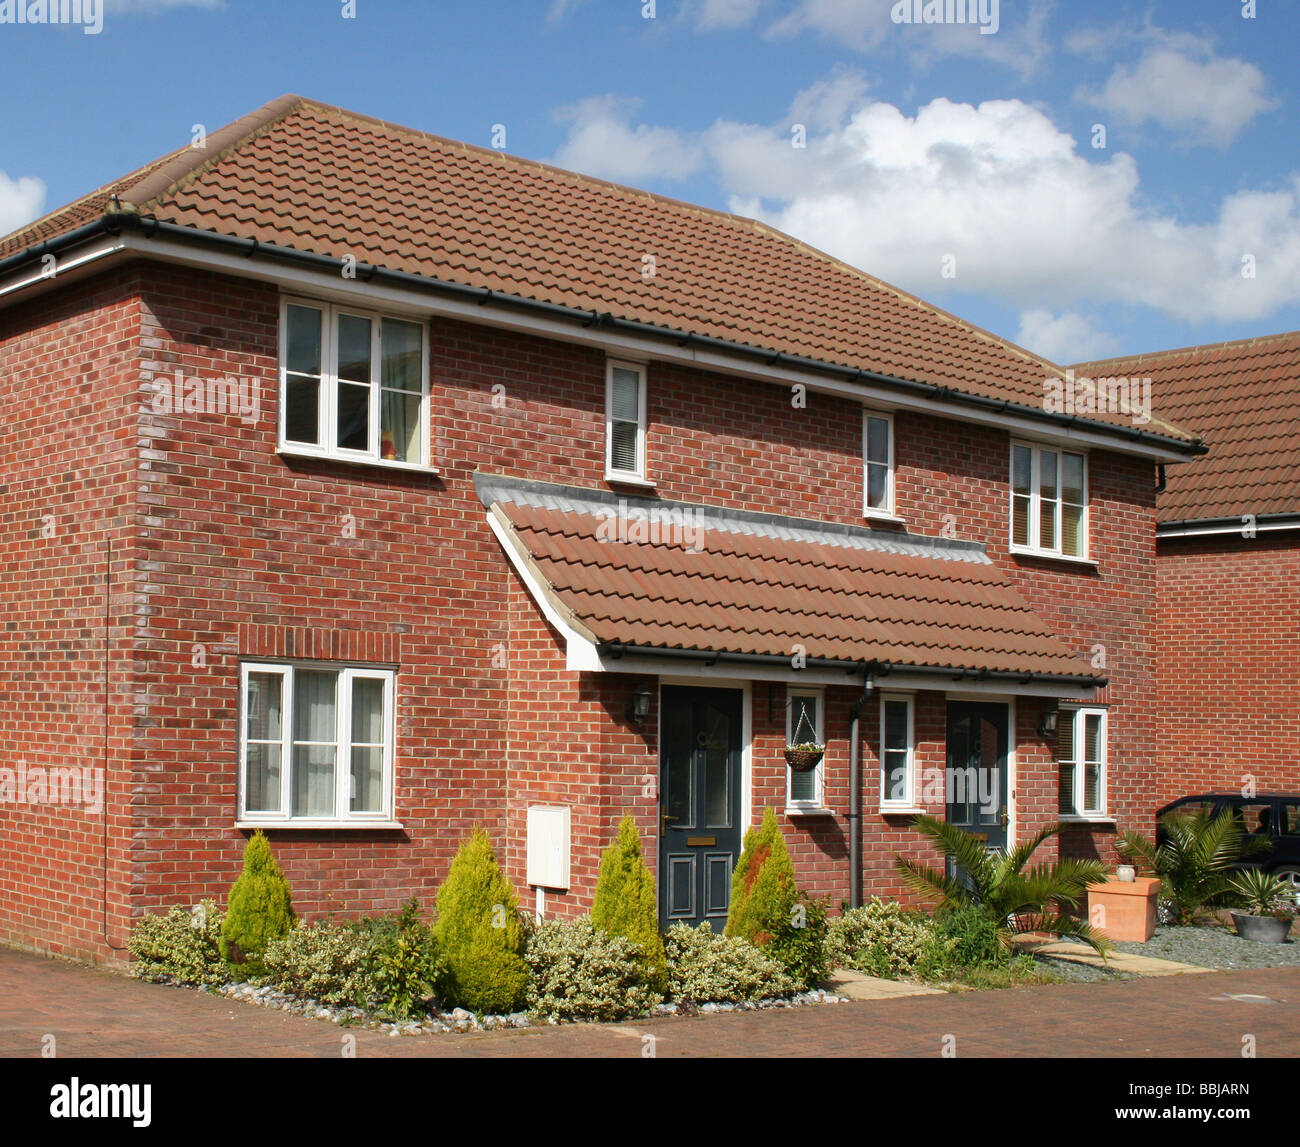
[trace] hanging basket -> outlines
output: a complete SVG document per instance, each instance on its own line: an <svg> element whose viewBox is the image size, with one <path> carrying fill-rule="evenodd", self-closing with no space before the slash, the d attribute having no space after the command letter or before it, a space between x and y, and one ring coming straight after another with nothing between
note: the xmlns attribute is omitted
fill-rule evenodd
<svg viewBox="0 0 1300 1147"><path fill-rule="evenodd" d="M818 749L810 749L787 747L784 751L786 761L791 770L801 773L812 771L822 759L824 755L824 748Z"/></svg>

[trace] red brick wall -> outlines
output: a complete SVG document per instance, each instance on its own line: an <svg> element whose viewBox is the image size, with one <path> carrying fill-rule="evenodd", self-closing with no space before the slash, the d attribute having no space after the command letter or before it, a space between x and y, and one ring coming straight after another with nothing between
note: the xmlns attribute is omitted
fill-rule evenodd
<svg viewBox="0 0 1300 1147"><path fill-rule="evenodd" d="M658 745L620 720L635 677L579 678L566 672L554 636L514 579L472 490L474 470L603 488L604 355L596 351L444 320L431 324L432 440L437 476L278 456L275 451L277 295L270 286L154 265L144 271L135 375L245 376L260 387L260 419L202 414L141 415L138 538L132 727L136 774L132 877L136 912L223 893L236 874L246 833L234 829L239 657L265 653L268 628L348 635L329 639L398 650L397 814L404 831L271 831L271 839L305 915L387 910L414 894L428 905L461 838L477 823L489 829L516 884L523 882L522 824L529 802L581 798L574 812L574 889L555 906L568 913L588 906L599 851L626 809L637 813L653 857L654 798L643 795L645 775L655 771ZM1122 808L1138 800L1119 778L1138 775L1153 753L1148 625L1152 582L1150 467L1104 452L1092 456L1094 551L1100 570L1006 555L1008 436L998 431L903 413L897 417L899 511L913 531L938 534L952 514L957 537L981 541L1077 650L1106 645L1114 705L1112 790ZM860 524L862 423L856 403L813 395L806 410L792 408L788 390L654 364L649 375L649 463L661 497ZM803 879L819 894L846 896L847 724L853 689L829 689L828 799L836 820L783 822ZM876 704L865 717L867 891L897 891L891 854L917 840L903 819L876 816ZM1041 705L1022 700L1018 728L1022 832L1055 814L1055 780L1047 750L1032 735ZM754 804L784 803L783 714L770 723L755 685ZM944 705L937 695L921 695L917 724L924 762L943 768ZM132 497L123 477L118 502Z"/></svg>
<svg viewBox="0 0 1300 1147"><path fill-rule="evenodd" d="M1161 608L1157 617L1159 771L1153 780L1150 802L1153 809L1178 797L1211 791L1240 791L1251 776L1258 791L1300 791L1300 542L1296 535L1262 533L1251 539L1228 535L1160 541L1157 571Z"/></svg>
<svg viewBox="0 0 1300 1147"><path fill-rule="evenodd" d="M125 941L120 922L127 909L126 864L131 842L130 736L134 505L133 487L137 457L134 360L139 334L135 279L129 275L68 289L0 314L0 572L0 770L13 791L0 793L0 939L81 957L107 954ZM52 769L76 769L79 783L89 779L91 794L59 785L65 803L52 803L32 782Z"/></svg>

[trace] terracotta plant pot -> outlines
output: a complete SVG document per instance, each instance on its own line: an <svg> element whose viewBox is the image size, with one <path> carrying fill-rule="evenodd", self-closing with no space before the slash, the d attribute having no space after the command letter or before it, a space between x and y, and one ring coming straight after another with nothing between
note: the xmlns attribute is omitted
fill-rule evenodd
<svg viewBox="0 0 1300 1147"><path fill-rule="evenodd" d="M801 750L786 748L784 753L787 764L793 771L802 773L812 771L824 756L824 751Z"/></svg>
<svg viewBox="0 0 1300 1147"><path fill-rule="evenodd" d="M1286 943L1292 922L1269 916L1254 916L1233 911L1232 916L1239 936L1243 939L1268 943Z"/></svg>

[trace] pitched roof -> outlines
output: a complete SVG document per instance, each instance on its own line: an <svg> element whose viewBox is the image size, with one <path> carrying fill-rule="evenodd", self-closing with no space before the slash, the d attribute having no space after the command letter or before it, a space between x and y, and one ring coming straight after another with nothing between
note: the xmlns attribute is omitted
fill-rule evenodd
<svg viewBox="0 0 1300 1147"><path fill-rule="evenodd" d="M479 474L475 486L549 603L572 628L597 645L633 647L639 651L691 650L787 659L802 645L810 662L890 663L892 667L1102 680L1062 642L1004 578L981 546L789 518L634 498Z"/></svg>
<svg viewBox="0 0 1300 1147"><path fill-rule="evenodd" d="M1296 332L1085 363L1075 367L1077 375L1151 377L1152 403L1169 421L1195 429L1209 447L1208 454L1167 467L1167 487L1157 501L1157 520L1163 523L1300 512L1300 333Z"/></svg>
<svg viewBox="0 0 1300 1147"><path fill-rule="evenodd" d="M700 207L365 117L295 96L285 96L209 136L203 149L184 148L0 241L0 259L105 213L121 210L169 223L363 263L768 350L1042 410L1045 380L1061 373L1055 365L757 221ZM1147 428L1164 437L1187 442L1192 437L1170 425ZM1128 416L1106 412L1094 420L1127 427ZM642 277L645 254L655 259L654 277Z"/></svg>

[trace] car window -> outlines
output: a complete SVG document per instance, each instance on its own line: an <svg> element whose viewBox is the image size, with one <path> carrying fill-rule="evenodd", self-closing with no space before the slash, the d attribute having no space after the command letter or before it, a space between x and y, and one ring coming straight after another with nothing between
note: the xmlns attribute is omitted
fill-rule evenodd
<svg viewBox="0 0 1300 1147"><path fill-rule="evenodd" d="M1280 816L1279 831L1284 835L1300 836L1300 801L1285 801L1280 803Z"/></svg>
<svg viewBox="0 0 1300 1147"><path fill-rule="evenodd" d="M1243 819L1247 831L1253 834L1268 836L1272 834L1273 801L1242 801L1236 804L1237 810Z"/></svg>

